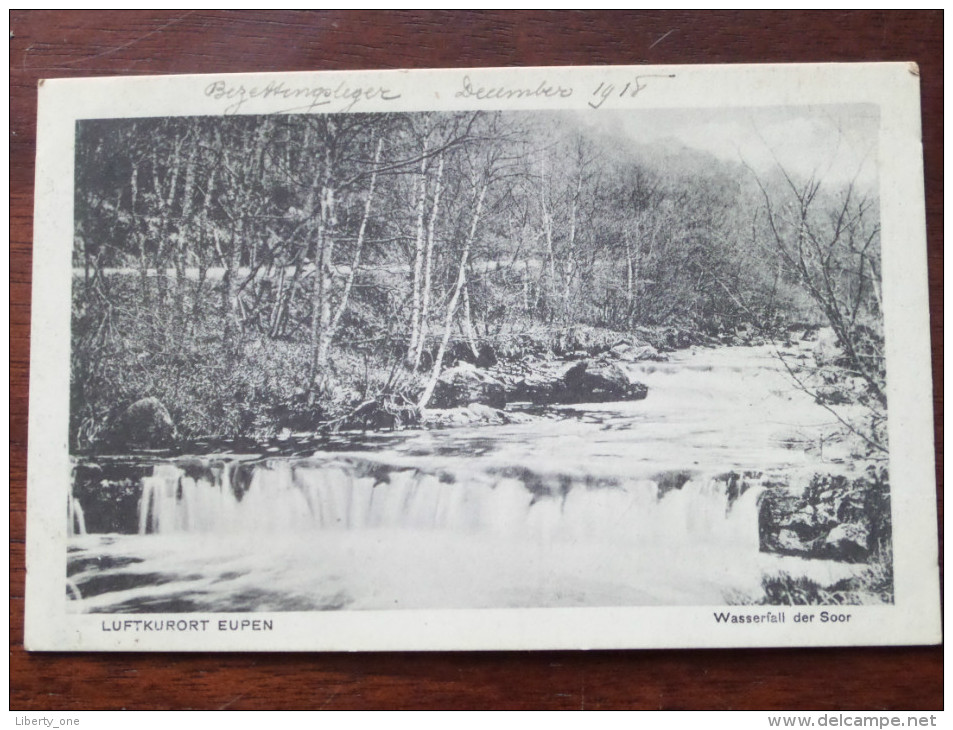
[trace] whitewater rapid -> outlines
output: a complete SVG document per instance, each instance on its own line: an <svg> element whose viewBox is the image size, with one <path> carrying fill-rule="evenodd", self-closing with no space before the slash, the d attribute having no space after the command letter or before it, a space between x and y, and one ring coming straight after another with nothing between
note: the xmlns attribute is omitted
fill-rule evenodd
<svg viewBox="0 0 953 730"><path fill-rule="evenodd" d="M301 457L219 455L155 461L138 482L133 511L112 533L88 534L83 516L97 507L72 496L69 503L70 545L67 592L72 610L94 612L249 611L556 606L721 605L757 599L764 576L784 571L829 584L853 574L858 566L766 554L759 550L758 500L766 479L781 472L790 477L845 468L843 456L823 443L833 417L790 383L769 348L728 348L678 353L671 362L631 365L631 375L650 387L645 401L574 406L561 418L524 424L382 434L371 437L371 448Z"/></svg>

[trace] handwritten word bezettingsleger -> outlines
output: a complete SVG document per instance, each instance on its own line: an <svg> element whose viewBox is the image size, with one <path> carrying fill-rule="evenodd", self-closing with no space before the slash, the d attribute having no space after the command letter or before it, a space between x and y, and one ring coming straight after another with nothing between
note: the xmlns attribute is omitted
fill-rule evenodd
<svg viewBox="0 0 953 730"><path fill-rule="evenodd" d="M352 86L342 81L336 86L287 86L283 81L271 82L263 86L247 86L243 84L229 84L223 80L211 82L205 89L205 96L217 101L224 100L231 102L224 109L224 114L237 114L249 100L301 101L305 103L300 105L275 111L275 113L312 112L338 101L338 107L332 111L350 112L359 102L374 100L392 101L400 98L400 94L381 86Z"/></svg>

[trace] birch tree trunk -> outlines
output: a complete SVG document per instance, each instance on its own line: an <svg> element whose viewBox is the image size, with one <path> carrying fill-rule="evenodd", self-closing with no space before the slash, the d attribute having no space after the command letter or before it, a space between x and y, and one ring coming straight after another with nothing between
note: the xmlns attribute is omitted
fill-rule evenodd
<svg viewBox="0 0 953 730"><path fill-rule="evenodd" d="M162 186L158 175L159 150L155 149L153 153L152 166L153 188L156 194L157 208L156 214L159 219L155 257L155 267L157 275L158 297L161 305L164 301L165 296L170 287L167 280L167 273L168 265L174 257L174 253L168 240L170 219L178 185L181 164L181 154L183 142L180 137L175 143L172 152L167 161L170 166L166 194L162 196Z"/></svg>
<svg viewBox="0 0 953 730"><path fill-rule="evenodd" d="M473 326L472 320L471 305L469 293L469 283L465 280L462 293L463 299L463 332L469 347L474 357L479 357L479 350L477 342L477 336Z"/></svg>
<svg viewBox="0 0 953 730"><path fill-rule="evenodd" d="M211 236L214 242L215 225L210 219L209 212L215 199L217 170L213 167L209 172L204 194L204 204L197 217L196 225L193 230L198 242L195 252L199 270L199 276L194 288L193 309L193 315L197 316L200 310L204 282L209 268L213 262L214 256L208 255L208 248L207 239Z"/></svg>
<svg viewBox="0 0 953 730"><path fill-rule="evenodd" d="M130 210L132 215L134 236L138 239L139 268L140 276L140 293L141 303L147 307L149 302L148 283L148 261L146 243L146 237L139 224L137 211L138 197L138 165L133 163L130 177L130 189L131 201Z"/></svg>
<svg viewBox="0 0 953 730"><path fill-rule="evenodd" d="M313 405L317 396L315 387L320 377L323 381L325 363L320 363L320 353L325 349L324 340L330 320L330 310L329 293L331 282L330 264L333 251L332 227L335 221L335 191L332 184L332 150L334 127L330 120L325 120L324 138L317 140L323 156L312 183L305 208L305 216L309 217L317 213L317 220L312 258L314 269L312 289L312 312L310 337L311 359L309 370L310 400ZM306 128L304 150L312 150L311 126Z"/></svg>
<svg viewBox="0 0 953 730"><path fill-rule="evenodd" d="M547 189L545 163L545 156L541 160L540 204L543 229L546 244L549 275L549 299L550 321L552 322L555 310L554 303L557 297L557 285L553 236L553 224L547 200Z"/></svg>
<svg viewBox="0 0 953 730"><path fill-rule="evenodd" d="M212 229L212 236L214 245L219 261L224 269L221 290L221 306L225 319L225 336L226 345L237 330L239 326L237 296L237 268L236 255L237 249L236 240L239 234L237 229L239 222L233 220L229 238L230 240L228 248L224 249L222 245L222 235L218 229Z"/></svg>
<svg viewBox="0 0 953 730"><path fill-rule="evenodd" d="M485 181L482 186L472 215L471 224L462 252L456 283L450 300L447 306L442 339L426 386L418 402L418 409L422 411L426 409L441 373L443 358L445 354L452 329L454 316L457 308L462 290L466 282L466 274L468 266L470 249L475 236L489 182Z"/></svg>
<svg viewBox="0 0 953 730"><path fill-rule="evenodd" d="M327 171L320 195L320 208L314 254L315 269L314 274L312 317L312 360L310 381L313 387L320 379L324 381L323 371L326 367L326 359L322 362L321 355L326 352L326 339L331 317L329 295L331 280L330 262L333 249L333 240L330 234L330 229L334 219L335 192L330 185L329 175Z"/></svg>
<svg viewBox="0 0 953 730"><path fill-rule="evenodd" d="M278 262L278 279L275 296L275 302L269 324L269 338L274 339L278 336L284 306L285 292L285 283L287 263L283 255Z"/></svg>
<svg viewBox="0 0 953 730"><path fill-rule="evenodd" d="M186 266L188 239L193 232L190 222L195 175L195 166L198 146L193 144L186 165L186 170L183 188L183 198L181 212L181 222L178 227L174 258L176 295L175 304L176 311L181 314L185 307L183 282L186 275Z"/></svg>
<svg viewBox="0 0 953 730"><path fill-rule="evenodd" d="M416 178L417 182L417 192L415 238L412 280L411 329L407 360L413 362L420 338L422 274L425 244L425 215L427 192L427 180L426 176L429 146L426 138L423 147L423 156L420 166L420 171Z"/></svg>
<svg viewBox="0 0 953 730"><path fill-rule="evenodd" d="M366 229L373 203L377 175L377 171L383 144L383 138L377 144L374 161L374 166L370 179L369 186L354 252L342 294L332 318L328 324L324 335L321 339L317 357L317 365L320 373L319 378L319 388L324 386L326 381L328 357L331 343L337 332L343 315L347 308L349 298L361 259ZM330 301L326 298L328 306Z"/></svg>
<svg viewBox="0 0 953 730"><path fill-rule="evenodd" d="M578 263L576 253L576 241L578 206L582 183L582 174L580 170L574 194L570 207L570 216L567 247L567 251L565 255L565 265L562 290L564 321L568 323L573 321L572 293L578 268Z"/></svg>
<svg viewBox="0 0 953 730"><path fill-rule="evenodd" d="M413 368L415 372L419 367L429 328L429 314L432 284L432 273L435 232L442 186L442 180L444 168L444 158L442 153L439 158L435 184L434 196L428 224L426 248L424 253L423 280L420 307L420 322L417 340L413 355Z"/></svg>

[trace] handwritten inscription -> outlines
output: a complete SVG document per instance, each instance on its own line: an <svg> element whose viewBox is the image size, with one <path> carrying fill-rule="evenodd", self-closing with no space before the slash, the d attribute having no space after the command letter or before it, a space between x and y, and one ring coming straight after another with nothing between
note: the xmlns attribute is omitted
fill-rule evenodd
<svg viewBox="0 0 953 730"><path fill-rule="evenodd" d="M278 109L274 113L288 113L297 112L308 113L320 110L347 112L351 111L362 102L374 100L392 101L400 98L401 94L382 86L369 86L351 85L343 81L336 86L289 86L280 81L261 86L248 86L244 84L230 84L223 80L211 82L205 89L205 96L217 101L226 101L230 103L223 109L225 114L238 114L250 100L289 102L296 103L291 107Z"/></svg>
<svg viewBox="0 0 953 730"><path fill-rule="evenodd" d="M598 109L610 99L632 99L648 87L650 79L671 79L676 75L652 74L636 75L633 80L619 87L611 83L601 82L591 95L594 99L589 101L588 105L594 109Z"/></svg>
<svg viewBox="0 0 953 730"><path fill-rule="evenodd" d="M570 97L576 92L574 88L545 80L537 85L519 86L497 85L486 86L475 84L468 74L462 78L462 87L454 94L458 98L492 101L524 99L565 99ZM600 82L591 93L588 106L594 109L599 109L609 101L617 99L633 99L646 89L654 79L668 79L675 78L675 74L640 74L623 84L612 83L605 81Z"/></svg>
<svg viewBox="0 0 953 730"><path fill-rule="evenodd" d="M342 81L335 85L294 86L276 80L260 86L217 80L205 86L204 95L212 100L226 103L223 110L226 115L249 113L254 102L255 111L277 113L312 113L317 111L346 112L357 111L362 103L374 101L390 102L401 98L401 93L380 85L360 85ZM544 80L537 84L522 85L482 85L475 82L469 75L465 75L455 94L456 98L480 101L505 101L525 99L552 100L556 101L571 98L577 90L573 87ZM633 99L645 90L653 80L675 78L674 74L639 74L624 83L601 81L589 94L587 104L593 109L599 109L615 100Z"/></svg>
<svg viewBox="0 0 953 730"><path fill-rule="evenodd" d="M559 85L553 85L544 80L538 86L522 87L492 86L488 87L480 86L474 86L469 76L464 76L462 89L456 93L456 98L473 98L479 100L504 100L528 98L569 98L573 93L573 88Z"/></svg>

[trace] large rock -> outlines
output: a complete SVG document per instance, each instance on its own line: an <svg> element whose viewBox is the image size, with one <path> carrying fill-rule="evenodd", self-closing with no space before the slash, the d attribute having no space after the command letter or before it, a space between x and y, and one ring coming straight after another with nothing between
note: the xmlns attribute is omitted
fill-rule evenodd
<svg viewBox="0 0 953 730"><path fill-rule="evenodd" d="M646 397L647 388L644 384L631 381L625 371L613 362L600 359L590 359L577 362L565 369L556 370L540 365L512 386L510 401L528 401L536 405L552 405L603 402L641 399Z"/></svg>
<svg viewBox="0 0 953 730"><path fill-rule="evenodd" d="M666 355L661 355L653 345L638 345L627 343L622 343L611 348L610 353L616 359L626 362L639 362L648 360L655 361L664 361L668 359Z"/></svg>
<svg viewBox="0 0 953 730"><path fill-rule="evenodd" d="M559 403L560 376L559 372L546 366L545 362L541 362L529 367L523 377L506 381L508 388L507 401L512 402L526 401L536 405L548 405Z"/></svg>
<svg viewBox="0 0 953 730"><path fill-rule="evenodd" d="M647 387L640 383L633 383L624 370L615 363L596 360L583 360L567 370L563 376L560 389L561 403L572 403L600 402L643 399L647 394Z"/></svg>
<svg viewBox="0 0 953 730"><path fill-rule="evenodd" d="M485 372L468 363L460 363L459 365L444 372L436 384L429 404L429 408L444 409L463 407L472 403L476 403L498 409L504 408L506 404L506 394L503 384Z"/></svg>
<svg viewBox="0 0 953 730"><path fill-rule="evenodd" d="M790 529L781 529L777 536L777 544L781 551L785 553L793 553L806 555L811 553L813 549L813 542L809 540L805 540L797 531Z"/></svg>
<svg viewBox="0 0 953 730"><path fill-rule="evenodd" d="M823 550L833 557L854 562L860 562L866 559L868 555L869 532L865 524L845 523L833 527L824 539Z"/></svg>
<svg viewBox="0 0 953 730"><path fill-rule="evenodd" d="M415 407L396 403L386 400L379 399L364 402L350 414L341 424L341 430L353 430L372 431L398 429L404 427L417 425L419 418L419 412Z"/></svg>
<svg viewBox="0 0 953 730"><path fill-rule="evenodd" d="M165 448L173 445L178 438L177 430L168 409L155 397L146 397L135 402L126 408L109 426L103 440L111 449L154 448Z"/></svg>
<svg viewBox="0 0 953 730"><path fill-rule="evenodd" d="M863 562L890 540L890 522L889 486L886 470L871 467L864 475L851 479L846 476L815 474L808 485L801 489L779 484L766 489L760 500L759 526L761 551L851 562Z"/></svg>

